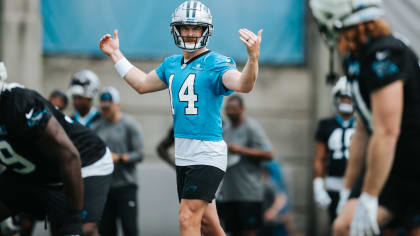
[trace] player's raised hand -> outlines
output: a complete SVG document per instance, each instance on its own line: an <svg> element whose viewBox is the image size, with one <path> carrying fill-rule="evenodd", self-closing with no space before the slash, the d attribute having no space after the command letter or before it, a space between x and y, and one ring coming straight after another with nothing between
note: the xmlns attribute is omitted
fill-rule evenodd
<svg viewBox="0 0 420 236"><path fill-rule="evenodd" d="M258 32L258 35L256 35L251 31L245 28L241 28L238 32L240 36L240 40L245 44L247 50L248 56L251 59L256 59L258 60L260 53L260 46L262 35L262 31L264 30L260 29Z"/></svg>
<svg viewBox="0 0 420 236"><path fill-rule="evenodd" d="M115 52L119 50L119 43L118 34L118 30L114 30L114 34L113 39L110 34L107 34L103 36L100 40L99 45L100 50L104 53L109 56Z"/></svg>

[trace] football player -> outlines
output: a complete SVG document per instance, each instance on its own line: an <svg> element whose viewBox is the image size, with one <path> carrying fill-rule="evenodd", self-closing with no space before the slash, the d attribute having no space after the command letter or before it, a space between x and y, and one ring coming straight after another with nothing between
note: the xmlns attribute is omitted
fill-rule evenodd
<svg viewBox="0 0 420 236"><path fill-rule="evenodd" d="M419 156L420 130L420 70L417 56L404 41L394 36L388 23L383 18L384 13L381 4L382 0L311 0L309 4L323 34L327 33L345 59L343 64L347 77L351 84L352 92L358 113L357 122L350 149L350 157L345 174L344 189L340 197L345 200L349 194L349 189L353 187L364 166L366 170L362 186L362 192L358 200L350 200L342 209L341 213L334 223L334 230L337 235L347 235L350 228L350 235L372 235L380 233L380 228L392 220L397 224L403 224L409 222L420 214L420 192L418 186L420 179L420 160Z"/></svg>
<svg viewBox="0 0 420 236"><path fill-rule="evenodd" d="M216 235L224 235L219 222L214 201L215 193L226 170L227 148L222 138L222 128L221 109L223 97L235 91L248 93L252 90L258 74L258 62L262 30L255 34L247 29L239 29L240 40L246 47L248 55L248 60L242 72L238 71L233 59L209 50L206 46L213 31L212 17L209 8L199 1L190 0L181 4L173 13L170 28L175 44L182 50L182 54L166 58L158 68L147 73L133 66L123 55L119 48L118 33L115 29L113 37L108 34L102 37L99 44L100 49L112 60L121 77L139 93L148 93L165 89L169 89L174 125L175 151L178 193L180 202L179 221L181 235L200 235L200 225L205 233Z"/></svg>
<svg viewBox="0 0 420 236"><path fill-rule="evenodd" d="M48 100L61 111L64 111L66 108L68 104L68 100L67 95L62 91L57 89L53 91L52 91Z"/></svg>
<svg viewBox="0 0 420 236"><path fill-rule="evenodd" d="M8 84L4 81L6 77L5 67L0 65L0 163L8 168L0 176L0 188L7 190L0 193L0 222L12 215L20 213L25 213L40 219L47 219L64 235L81 235L83 229L83 235L98 235L96 224L100 219L111 179L113 164L110 152L102 141L89 129L76 122L62 113L35 91L26 89L17 84Z"/></svg>
<svg viewBox="0 0 420 236"><path fill-rule="evenodd" d="M100 114L96 107L93 106L93 100L99 91L100 83L99 77L93 72L89 70L81 70L73 75L72 77L69 91L72 98L73 103L75 111L71 118L86 126L92 129L92 124L100 118Z"/></svg>
<svg viewBox="0 0 420 236"><path fill-rule="evenodd" d="M342 188L344 172L349 154L349 149L351 137L354 131L354 119L353 115L354 111L350 88L345 77L341 77L332 90L333 97L333 101L336 111L336 116L321 120L318 124L315 136L316 142L314 164L314 177L313 186L315 203L322 208L328 208L328 209L331 224L336 217L336 209L339 198L339 193Z"/></svg>

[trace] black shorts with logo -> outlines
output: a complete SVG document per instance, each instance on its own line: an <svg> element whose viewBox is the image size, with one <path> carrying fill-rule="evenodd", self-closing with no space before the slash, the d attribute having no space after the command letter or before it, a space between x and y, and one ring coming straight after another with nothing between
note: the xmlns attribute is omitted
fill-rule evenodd
<svg viewBox="0 0 420 236"><path fill-rule="evenodd" d="M2 189L0 196L0 201L6 205L13 214L24 213L41 220L46 217L58 227L60 227L66 213L67 205L65 195L62 186L41 185L19 182L12 176L4 172L0 177L0 189ZM84 207L82 213L82 219L83 223L87 223L92 222L96 223L100 221L112 178L112 175L104 176L92 176L83 179L84 189Z"/></svg>
<svg viewBox="0 0 420 236"><path fill-rule="evenodd" d="M207 201L210 203L215 198L215 194L223 177L225 172L220 169L216 167L205 165L192 165L190 166L176 166L177 185L178 197L180 202L182 198L183 199L197 199Z"/></svg>
<svg viewBox="0 0 420 236"><path fill-rule="evenodd" d="M240 232L244 230L258 230L262 229L263 223L263 203L259 201L249 201L251 202L243 201L234 201L230 202L217 202L217 210L220 218L224 225L227 232Z"/></svg>

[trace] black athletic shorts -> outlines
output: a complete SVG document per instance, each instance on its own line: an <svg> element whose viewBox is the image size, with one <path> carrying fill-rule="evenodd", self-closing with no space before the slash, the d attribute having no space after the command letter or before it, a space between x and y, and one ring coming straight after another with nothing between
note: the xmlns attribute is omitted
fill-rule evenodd
<svg viewBox="0 0 420 236"><path fill-rule="evenodd" d="M17 182L14 177L5 173L0 176L0 189L2 189L0 196L0 200L11 210L13 214L24 213L41 220L46 217L58 227L60 227L66 213L67 205L62 186L58 186L40 185ZM84 207L82 213L82 219L83 223L93 222L97 223L101 219L102 213L106 200L110 184L112 179L112 174L105 176L92 176L83 179L84 187Z"/></svg>
<svg viewBox="0 0 420 236"><path fill-rule="evenodd" d="M404 227L407 229L420 226L420 193L419 182L420 182L418 178L410 178L398 176L397 174L391 173L380 195L379 200L379 205L381 205L388 209L393 215L393 219L389 226L393 228L400 226Z"/></svg>
<svg viewBox="0 0 420 236"><path fill-rule="evenodd" d="M217 202L217 209L219 216L225 227L226 231L231 233L236 232L240 232L244 230L261 230L263 225L263 203L258 201L254 202L238 201L234 201L230 202Z"/></svg>
<svg viewBox="0 0 420 236"><path fill-rule="evenodd" d="M328 208L329 218L331 226L333 222L337 216L336 211L337 206L339 201L339 192L335 191L327 191L328 194L331 200L331 202Z"/></svg>
<svg viewBox="0 0 420 236"><path fill-rule="evenodd" d="M183 199L197 199L207 201L210 203L215 198L215 194L223 177L225 172L220 169L216 167L205 165L192 165L190 166L176 166L177 185L178 197L180 202L182 198Z"/></svg>

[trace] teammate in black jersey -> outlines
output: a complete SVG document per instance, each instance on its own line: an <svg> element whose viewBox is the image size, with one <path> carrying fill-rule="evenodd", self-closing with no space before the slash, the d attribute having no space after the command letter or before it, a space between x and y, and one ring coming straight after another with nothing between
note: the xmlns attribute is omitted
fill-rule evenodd
<svg viewBox="0 0 420 236"><path fill-rule="evenodd" d="M90 130L64 115L35 91L25 89L16 84L6 84L0 70L0 163L8 168L0 176L0 189L8 189L0 193L0 222L11 215L23 212L38 218L47 218L60 230L62 235L81 235L83 222L83 235L98 235L96 225L101 216L113 170L112 158L109 151L101 140Z"/></svg>
<svg viewBox="0 0 420 236"><path fill-rule="evenodd" d="M346 77L342 77L337 83L332 90L336 114L335 116L325 119L319 121L315 137L316 141L314 165L314 177L313 185L315 202L319 207L324 208L328 207L331 224L336 217L336 209L339 198L339 193L342 188L344 172L349 154L349 149L351 137L354 131L354 120L353 116L354 110L349 84L347 82Z"/></svg>
<svg viewBox="0 0 420 236"><path fill-rule="evenodd" d="M350 150L351 154L345 176L344 186L348 189L352 187L365 166L366 171L359 200L350 200L343 209L334 226L336 235L346 235L350 226L350 235L372 235L380 233L379 227L383 227L392 220L397 224L409 224L420 215L420 192L419 188L420 174L420 71L417 57L409 47L401 40L393 36L388 23L382 19L383 13L380 0L311 0L310 4L314 15L324 32L329 32L329 39L338 38L338 48L341 54L346 56L344 66L347 76L351 83L352 91L358 113L358 119ZM409 229L417 225L404 225Z"/></svg>

